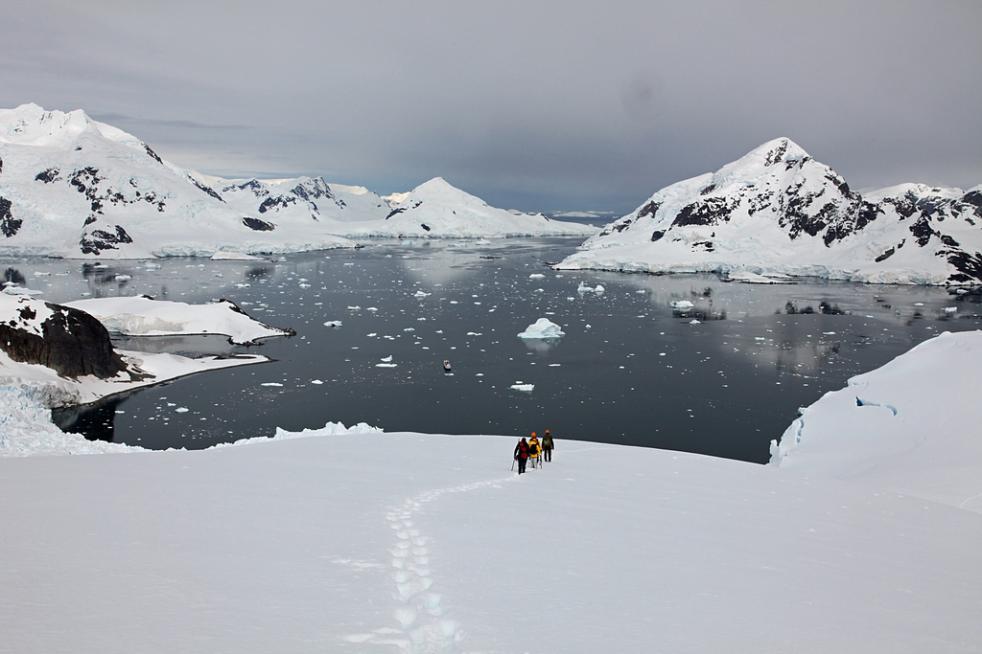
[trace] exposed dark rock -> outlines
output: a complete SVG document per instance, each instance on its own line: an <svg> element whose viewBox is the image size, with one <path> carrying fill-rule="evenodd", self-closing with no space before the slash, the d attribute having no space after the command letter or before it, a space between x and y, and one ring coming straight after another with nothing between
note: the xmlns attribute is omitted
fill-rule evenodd
<svg viewBox="0 0 982 654"><path fill-rule="evenodd" d="M723 198L708 198L685 206L679 213L673 222L673 226L697 225L702 226L715 225L729 220L731 212L740 203L738 198L729 203Z"/></svg>
<svg viewBox="0 0 982 654"><path fill-rule="evenodd" d="M911 191L907 191L904 195L898 198L883 198L884 203L893 205L895 210L902 219L908 218L914 214L917 210L917 196Z"/></svg>
<svg viewBox="0 0 982 654"><path fill-rule="evenodd" d="M960 245L955 239L948 235L941 235L940 239L946 246L953 247L960 247Z"/></svg>
<svg viewBox="0 0 982 654"><path fill-rule="evenodd" d="M773 165L781 161L789 146L788 140L782 139L776 147L767 154L764 165L769 166Z"/></svg>
<svg viewBox="0 0 982 654"><path fill-rule="evenodd" d="M970 254L963 251L956 251L947 254L947 259L950 264L955 267L958 272L954 273L949 276L949 281L953 283L982 282L982 256L978 253Z"/></svg>
<svg viewBox="0 0 982 654"><path fill-rule="evenodd" d="M0 346L13 361L47 366L66 378L92 375L102 378L112 377L125 370L126 366L112 346L108 332L100 322L90 315L77 309L47 304L55 313L41 323L42 336L18 327L18 319L12 319L7 322L0 322ZM33 320L37 314L33 308L26 306L20 309L20 320Z"/></svg>
<svg viewBox="0 0 982 654"><path fill-rule="evenodd" d="M14 217L11 211L11 202L0 195L0 233L9 238L15 235L19 230L23 224L22 220Z"/></svg>
<svg viewBox="0 0 982 654"><path fill-rule="evenodd" d="M961 199L962 202L972 205L979 208L982 208L982 191L979 191L971 191L965 194Z"/></svg>
<svg viewBox="0 0 982 654"><path fill-rule="evenodd" d="M35 180L47 183L51 183L60 179L59 174L60 172L58 168L49 168L40 172L35 176Z"/></svg>
<svg viewBox="0 0 982 654"><path fill-rule="evenodd" d="M919 246L923 247L928 244L930 238L935 232L931 226L929 219L922 216L916 222L911 225L909 229L916 239Z"/></svg>
<svg viewBox="0 0 982 654"><path fill-rule="evenodd" d="M281 195L267 198L261 203L258 209L259 213L265 213L272 209L285 208L297 202L298 197Z"/></svg>
<svg viewBox="0 0 982 654"><path fill-rule="evenodd" d="M878 263L883 261L887 259L895 253L895 248L891 247L875 258L874 262Z"/></svg>
<svg viewBox="0 0 982 654"><path fill-rule="evenodd" d="M392 217L398 214L405 212L408 208L402 207L392 209L387 215L385 219L387 220Z"/></svg>
<svg viewBox="0 0 982 654"><path fill-rule="evenodd" d="M217 192L209 186L202 183L190 176L188 176L189 181L191 181L198 189L212 197L222 202L225 202L224 198Z"/></svg>
<svg viewBox="0 0 982 654"><path fill-rule="evenodd" d="M158 163L163 164L162 159L154 151L149 145L143 143L145 151L148 155Z"/></svg>
<svg viewBox="0 0 982 654"><path fill-rule="evenodd" d="M712 183L704 187L700 191L700 195L707 195L712 192L716 189L716 184Z"/></svg>
<svg viewBox="0 0 982 654"><path fill-rule="evenodd" d="M638 212L637 217L642 218L648 216L654 217L661 206L661 203L650 201Z"/></svg>
<svg viewBox="0 0 982 654"><path fill-rule="evenodd" d="M431 231L431 227L428 226L428 225L421 223L420 225L423 230L428 232Z"/></svg>
<svg viewBox="0 0 982 654"><path fill-rule="evenodd" d="M95 230L90 233L83 234L80 240L80 249L82 253L89 254L98 254L107 249L117 249L118 244L132 243L132 239L122 226L115 225L115 232L111 232L104 230Z"/></svg>
<svg viewBox="0 0 982 654"><path fill-rule="evenodd" d="M655 242L659 240L664 236L665 232L661 230L656 230L652 232L651 241Z"/></svg>
<svg viewBox="0 0 982 654"><path fill-rule="evenodd" d="M243 224L251 229L258 231L271 231L275 229L275 224L260 219L249 217L243 217L242 220Z"/></svg>

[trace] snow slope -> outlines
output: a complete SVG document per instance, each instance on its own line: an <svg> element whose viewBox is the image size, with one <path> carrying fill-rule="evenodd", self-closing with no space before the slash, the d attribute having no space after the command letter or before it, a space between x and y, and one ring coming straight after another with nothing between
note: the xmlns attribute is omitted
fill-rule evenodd
<svg viewBox="0 0 982 654"><path fill-rule="evenodd" d="M982 332L945 333L921 344L882 367L850 379L847 388L828 393L801 414L781 437L780 443L772 442L772 464L792 474L850 480L982 513L982 408L978 401L978 389L982 387Z"/></svg>
<svg viewBox="0 0 982 654"><path fill-rule="evenodd" d="M152 336L194 334L218 334L227 335L232 343L240 344L251 343L264 338L287 335L287 331L270 327L250 317L234 303L225 299L208 304L189 304L181 302L157 300L144 296L128 296L85 299L66 303L66 305L85 311L100 321L112 332L135 336Z"/></svg>
<svg viewBox="0 0 982 654"><path fill-rule="evenodd" d="M354 246L351 242L311 223L278 225L255 214L240 212L195 173L162 160L149 146L126 132L91 119L82 111L46 111L35 104L0 110L0 255L36 254L71 257L136 258L173 255L210 255L219 250L265 253Z"/></svg>
<svg viewBox="0 0 982 654"><path fill-rule="evenodd" d="M203 451L0 460L0 495L18 500L0 503L0 615L6 651L80 652L565 652L970 652L982 641L982 549L982 521L974 512L834 482L811 484L762 466L655 450L558 441L554 463L520 478L508 471L512 438L357 433L280 441Z"/></svg>
<svg viewBox="0 0 982 654"><path fill-rule="evenodd" d="M658 273L697 272L780 274L880 283L931 284L982 283L982 192L978 187L967 191L907 183L863 195L854 192L838 173L816 160L788 138L771 140L717 171L675 183L658 191L633 213L613 222L556 267L568 269L600 269Z"/></svg>

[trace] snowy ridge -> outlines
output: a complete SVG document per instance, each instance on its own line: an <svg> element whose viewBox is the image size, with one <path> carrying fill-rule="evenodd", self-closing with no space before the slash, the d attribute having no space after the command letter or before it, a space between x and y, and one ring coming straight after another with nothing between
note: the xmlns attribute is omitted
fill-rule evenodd
<svg viewBox="0 0 982 654"><path fill-rule="evenodd" d="M746 272L764 276L784 275L879 283L930 284L976 284L982 282L982 193L977 188L966 191L915 184L903 184L864 195L856 194L836 171L817 161L788 138L771 140L716 171L685 180L659 190L634 212L612 223L556 267L567 269L597 269L659 273L715 272L725 274Z"/></svg>
<svg viewBox="0 0 982 654"><path fill-rule="evenodd" d="M982 409L974 396L982 384L982 331L955 333L945 333L920 344L880 368L849 379L847 388L828 393L810 407L804 409L779 440L771 442L771 464L793 473L855 481L982 513L982 481L978 473L982 460Z"/></svg>

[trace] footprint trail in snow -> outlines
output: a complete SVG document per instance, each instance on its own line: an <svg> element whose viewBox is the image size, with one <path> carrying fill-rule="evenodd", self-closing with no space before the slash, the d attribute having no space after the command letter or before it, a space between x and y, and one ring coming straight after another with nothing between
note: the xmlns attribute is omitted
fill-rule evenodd
<svg viewBox="0 0 982 654"><path fill-rule="evenodd" d="M437 592L430 564L430 539L416 526L415 519L428 504L447 494L462 493L490 487L498 487L501 483L514 480L516 476L430 490L408 498L387 510L385 517L396 538L393 548L389 551L391 572L394 588L393 599L397 602L392 616L397 628L387 627L376 630L370 634L353 634L345 638L348 642L395 646L407 654L447 653L455 651L457 645L463 638L463 632L458 624L446 615L441 594Z"/></svg>

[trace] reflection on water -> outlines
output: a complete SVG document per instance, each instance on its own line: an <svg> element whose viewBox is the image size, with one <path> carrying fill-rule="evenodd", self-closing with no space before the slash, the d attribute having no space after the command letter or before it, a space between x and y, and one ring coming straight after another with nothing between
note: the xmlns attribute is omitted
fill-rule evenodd
<svg viewBox="0 0 982 654"><path fill-rule="evenodd" d="M57 422L87 435L153 447L199 447L244 437L270 435L277 426L294 429L321 425L330 420L365 421L392 431L517 434L549 427L559 436L684 450L752 461L766 461L768 441L780 435L798 411L854 375L877 366L941 331L979 328L979 294L949 294L946 290L815 282L767 286L723 282L711 275L656 276L550 270L544 263L560 259L577 245L573 240L503 242L491 248L464 242L390 243L361 250L292 255L265 262L170 260L96 265L62 261L3 261L54 302L89 296L144 293L173 300L208 301L226 296L266 323L298 330L294 338L269 340L253 350L273 358L272 363L189 377L83 409L56 412ZM221 337L119 339L119 347L196 355L240 351ZM542 316L560 324L567 335L555 341L520 340L516 334ZM536 386L531 394L510 389L517 379ZM576 292L580 284L606 287L603 294ZM455 374L444 375L442 360L452 360ZM375 366L390 355L394 367ZM340 319L340 329L324 326Z"/></svg>

